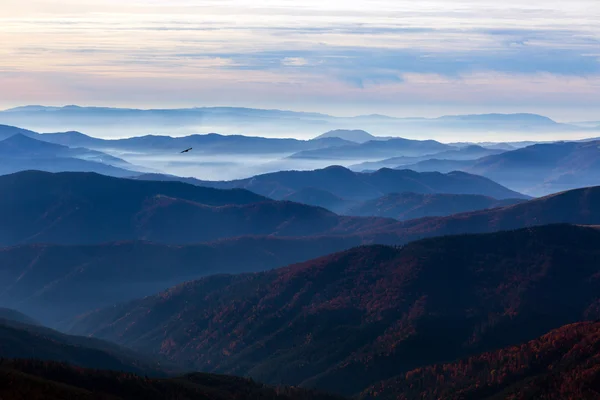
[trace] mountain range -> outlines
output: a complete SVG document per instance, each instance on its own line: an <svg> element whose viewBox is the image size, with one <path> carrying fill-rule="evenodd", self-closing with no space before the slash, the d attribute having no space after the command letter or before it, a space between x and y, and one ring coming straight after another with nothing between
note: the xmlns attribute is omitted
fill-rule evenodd
<svg viewBox="0 0 600 400"><path fill-rule="evenodd" d="M585 225L599 225L600 217L600 209L596 204L600 204L600 186L587 188L571 190L509 206L461 213L443 217L429 217L400 222L398 229L392 232L391 228L370 232L370 237L376 243L395 243L400 244L426 237L472 233L486 233L552 224L567 223Z"/></svg>
<svg viewBox="0 0 600 400"><path fill-rule="evenodd" d="M0 165L0 174L8 174L25 170L34 169L52 172L70 171L75 172L94 172L112 176L125 177L139 174L133 170L150 170L135 166L122 159L97 151L81 148L74 148L45 142L21 133L18 133L0 141L0 156L3 161Z"/></svg>
<svg viewBox="0 0 600 400"><path fill-rule="evenodd" d="M403 164L396 167L398 169L409 169L420 172L429 172L434 171L444 173L457 170L484 176L506 186L530 195L544 195L564 190L596 185L600 183L598 178L600 171L600 141L587 141L585 142L560 142L531 145L523 148L470 160L445 159L436 155L430 159L417 162L413 164Z"/></svg>
<svg viewBox="0 0 600 400"><path fill-rule="evenodd" d="M22 243L47 242L62 244L81 244L134 239L157 240L171 243L194 242L224 237L220 230L235 229L240 218L255 217L256 223L267 213L278 210L283 214L287 208L308 209L305 218L327 216L327 211L291 203L274 204L264 197L245 190L223 190L195 186L178 182L162 182L121 179L90 173L62 173L54 174L36 171L26 171L0 177L0 190L5 194L0 200L0 244L7 245ZM231 236L241 235L243 226L237 231L232 231ZM333 213L328 222L335 225ZM232 225L225 225L226 218L230 218ZM327 217L320 225L327 224ZM270 216L276 221L278 216ZM212 214L213 221L208 220ZM257 226L256 233L261 230Z"/></svg>
<svg viewBox="0 0 600 400"><path fill-rule="evenodd" d="M423 141L383 137L361 143L357 143L334 136L305 140L210 134L179 137L150 135L114 140L97 139L77 132L42 134L10 126L0 126L0 153L5 161L0 167L0 175L33 169L55 172L94 172L112 176L131 177L144 173L159 173L163 171L179 175L192 171L198 176L235 177L252 175L251 171L255 171L255 177L263 177L263 172L296 169L306 171L332 164L353 164L349 168L356 171L375 172L381 168L408 169L418 172L437 172L446 173L461 171L486 177L513 190L535 196L541 196L560 191L598 184L599 142L594 140L530 144L514 150L504 150L459 143L450 145L430 140ZM192 153L183 155L179 151L192 147ZM215 185L203 178L202 185ZM237 161L231 155L238 155L244 158ZM292 193L287 193L276 198L280 199ZM470 193L496 196L489 193ZM340 193L331 193L339 197L344 198Z"/></svg>
<svg viewBox="0 0 600 400"><path fill-rule="evenodd" d="M561 142L549 144L538 144L498 155L486 157L478 160L465 170L469 172L482 175L513 188L531 193L549 193L575 188L595 185L599 184L600 168L600 140L590 142Z"/></svg>
<svg viewBox="0 0 600 400"><path fill-rule="evenodd" d="M595 228L564 225L551 225L490 234L450 236L417 241L402 247L364 246L289 267L261 273L236 275L218 275L180 285L157 295L92 312L75 320L70 331L113 341L143 352L161 355L176 363L215 372L249 376L267 383L282 383L324 390L346 395L358 394L372 386L417 368L529 341L562 325L582 320L598 318L599 288L597 260L600 255L600 232Z"/></svg>
<svg viewBox="0 0 600 400"><path fill-rule="evenodd" d="M1 204L2 240L5 245L18 245L0 249L0 305L19 309L53 326L80 313L115 303L149 295L173 285L212 274L262 271L348 249L361 244L404 244L420 238L451 234L480 233L555 223L600 224L600 188L581 189L529 201L517 199L497 200L481 196L407 193L387 196L389 207L386 198L366 203L353 213L376 214L397 219L340 216L321 208L294 203L273 201L242 189L212 189L176 182L139 181L76 173L51 174L31 171L0 177L0 187L7 195ZM408 219L436 213L459 212L465 207L480 210L444 216ZM93 230L82 230L87 226L95 226Z"/></svg>
<svg viewBox="0 0 600 400"><path fill-rule="evenodd" d="M376 115L340 118L323 114L236 108L160 110L31 106L0 112L0 121L28 128L0 125L0 378L0 399L83 399L342 400L393 400L600 399L600 294L600 223L599 140L576 138L598 136L593 123L563 124L535 114L495 114L402 119ZM477 136L478 143L404 139L457 136L456 131ZM548 135L574 138L572 142L548 142ZM267 138L289 134L309 140ZM487 142L486 134L502 138L502 143Z"/></svg>
<svg viewBox="0 0 600 400"><path fill-rule="evenodd" d="M424 161L435 159L458 161L465 160L474 160L491 155L500 154L508 150L491 149L476 145L470 145L457 149L448 150L437 153L416 157L394 157L378 161L368 162L352 165L349 168L356 171L373 170L377 170L383 168L398 168L404 166L409 166Z"/></svg>
<svg viewBox="0 0 600 400"><path fill-rule="evenodd" d="M403 221L388 218L339 216L323 208L285 201L275 201L243 189L218 189L191 185L180 182L121 179L86 173L64 173L54 174L32 171L0 176L0 188L6 195L0 199L0 245L12 245L34 243L77 244L96 244L119 241L144 240L167 244L190 244L248 235L282 237L314 236L359 237L362 243L400 244L423 237L459 233L479 233L553 223L600 224L599 187L574 190L499 208L485 209L441 217L432 217ZM457 173L451 178L460 185L465 179L467 188L472 182L469 174ZM374 182L381 183L395 182L394 178L404 171L392 171L391 177L384 176L388 171L382 170L385 174ZM432 174L433 178L441 178L440 188L448 184L442 174ZM345 188L359 190L351 181ZM342 169L341 174L357 174ZM492 183L490 188L497 189L498 185ZM91 226L95 229L82 229Z"/></svg>
<svg viewBox="0 0 600 400"><path fill-rule="evenodd" d="M361 244L360 236L348 237L277 238L273 237L246 237L189 245L165 245L147 242L122 242L93 245L24 245L0 249L0 304L21 310L41 321L46 325L60 328L62 322L88 311L125 301L154 294L177 284L212 274L256 272L305 261ZM5 313L0 308L0 319Z"/></svg>
<svg viewBox="0 0 600 400"><path fill-rule="evenodd" d="M484 195L500 199L513 198L530 198L506 188L486 178L461 172L454 172L446 174L436 173L418 173L408 170L381 169L372 173L359 173L340 166L331 166L323 169L308 171L283 171L255 176L251 178L231 181L216 181L186 180L190 183L224 189L241 188L275 199L282 199L304 189L314 189L326 191L335 196L348 200L365 200L377 198L387 194L404 192L431 193L470 194ZM145 174L136 177L136 179L165 180L178 180L181 178L165 176L158 174Z"/></svg>
<svg viewBox="0 0 600 400"><path fill-rule="evenodd" d="M581 189L529 201L516 199L496 200L482 196L402 194L387 196L392 207L385 205L386 198L366 203L353 213L377 214L398 219L339 216L321 208L287 202L277 202L241 189L226 190L198 187L178 182L136 181L106 177L93 174L25 172L0 178L0 186L7 194L2 205L2 238L5 244L22 244L0 249L0 305L17 308L53 326L80 313L115 303L149 295L173 285L211 274L262 271L348 249L354 246L371 243L402 244L421 238L451 234L479 233L555 223L600 224L600 188ZM465 207L480 210L445 216L414 219L409 218L438 213L460 212ZM94 226L95 230L81 230L86 226Z"/></svg>
<svg viewBox="0 0 600 400"><path fill-rule="evenodd" d="M74 148L42 141L23 134L16 134L0 141L0 156L4 158L8 157L39 158L64 157L67 158L78 158L92 161L115 164L123 166L129 166L130 164L124 160L109 155L98 151L91 150L84 148Z"/></svg>
<svg viewBox="0 0 600 400"><path fill-rule="evenodd" d="M333 130L320 135L314 138L316 139L333 138L337 138L357 143L363 143L375 140L388 140L394 137L381 137L375 136L363 130L346 130L336 129L338 130Z"/></svg>
<svg viewBox="0 0 600 400"><path fill-rule="evenodd" d="M4 197L0 205L4 244L22 244L0 250L0 305L18 310L75 335L90 336L133 349L129 359L115 358L119 351L86 358L88 342L72 348L81 339L39 327L45 334L32 337L48 360L64 361L96 368L126 369L164 359L159 370L200 370L250 377L269 384L299 385L349 396L368 396L381 392L387 399L408 375L432 367L523 343L568 323L598 318L596 264L600 231L592 227L554 224L600 225L600 186L573 190L535 199L495 199L483 196L437 193L393 193L385 196L397 219L340 216L319 207L274 200L241 188L218 189L177 182L114 178L90 173L49 173L29 171L0 177ZM25 331L13 321L5 330L8 343L31 334L31 324ZM379 199L369 203L373 212L387 213L390 209ZM452 215L412 219L408 218L437 212L438 205ZM453 393L454 387L437 383L430 393ZM474 390L467 375L454 382ZM381 178L369 181L371 188L388 181ZM479 210L455 214L462 206ZM300 187L301 179L289 180ZM14 315L2 309L0 315Z"/></svg>
<svg viewBox="0 0 600 400"><path fill-rule="evenodd" d="M356 143L339 146L335 146L321 149L300 151L288 157L292 159L311 159L334 160L379 160L383 158L403 156L406 157L413 157L427 155L431 155L450 150L455 148L448 145L432 140L414 140L399 138L393 138L386 140L373 140L362 143Z"/></svg>
<svg viewBox="0 0 600 400"><path fill-rule="evenodd" d="M0 139L5 139L18 134L42 141L64 146L100 150L158 153L175 153L186 148L194 147L197 152L208 154L249 154L292 153L305 150L315 150L332 146L340 146L353 143L353 142L334 137L310 140L284 139L246 136L240 135L222 135L214 133L204 134L197 134L180 137L153 135L136 136L122 139L103 139L94 137L75 131L71 131L51 133L39 133L11 126L0 125Z"/></svg>
<svg viewBox="0 0 600 400"><path fill-rule="evenodd" d="M293 134L305 137L314 137L316 133L339 129L346 130L360 129L377 133L384 136L398 136L396 132L409 132L413 135L444 135L450 132L456 133L477 132L480 137L490 132L490 137L502 132L518 138L524 134L531 136L553 133L594 132L594 126L558 123L546 117L533 114L492 114L445 116L438 118L397 118L381 115L368 115L353 117L336 117L320 113L313 113L228 107L212 107L177 109L125 109L101 107L83 107L72 105L63 107L25 106L0 112L0 123L19 126L38 131L50 129L57 131L73 129L94 134L129 136L152 133L173 133L185 135L209 129L227 134L237 134L242 131L247 134L266 136L270 135Z"/></svg>
<svg viewBox="0 0 600 400"><path fill-rule="evenodd" d="M324 209L290 202L278 202L242 189L215 189L174 182L117 179L94 174L68 173L52 174L30 171L0 177L0 188L9 195L0 200L0 218L4 222L0 231L0 244L11 245L22 243L49 242L63 244L86 244L125 240L148 240L175 244L190 243L244 235L265 235L292 236L357 233L396 224L395 220L344 217L336 215ZM95 226L93 230L80 230L85 226Z"/></svg>

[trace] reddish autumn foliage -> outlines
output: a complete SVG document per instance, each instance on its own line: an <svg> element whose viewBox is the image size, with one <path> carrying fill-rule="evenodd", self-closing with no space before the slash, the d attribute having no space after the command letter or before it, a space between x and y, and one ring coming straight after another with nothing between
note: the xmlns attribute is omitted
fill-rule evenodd
<svg viewBox="0 0 600 400"><path fill-rule="evenodd" d="M360 399L433 400L484 400L488 399L523 400L576 400L600 398L600 322L583 322L562 327L536 339L523 344L471 357L454 363L442 364L416 369L394 379L377 384L362 393Z"/></svg>
<svg viewBox="0 0 600 400"><path fill-rule="evenodd" d="M554 225L483 235L449 236L415 242L404 247L365 246L297 265L268 272L234 276L220 275L180 285L158 295L92 313L79 319L72 328L74 333L91 334L148 352L159 353L190 368L250 376L268 383L300 384L345 394L355 394L376 383L419 367L523 342L565 324L599 316L600 306L600 275L598 271L600 232L596 229L565 225Z"/></svg>

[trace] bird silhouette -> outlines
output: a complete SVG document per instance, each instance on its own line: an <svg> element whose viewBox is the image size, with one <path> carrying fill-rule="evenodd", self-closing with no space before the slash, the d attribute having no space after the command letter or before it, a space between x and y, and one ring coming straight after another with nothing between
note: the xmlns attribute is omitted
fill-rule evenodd
<svg viewBox="0 0 600 400"><path fill-rule="evenodd" d="M190 151L191 150L193 149L191 147L187 149L180 152L181 153L186 153Z"/></svg>

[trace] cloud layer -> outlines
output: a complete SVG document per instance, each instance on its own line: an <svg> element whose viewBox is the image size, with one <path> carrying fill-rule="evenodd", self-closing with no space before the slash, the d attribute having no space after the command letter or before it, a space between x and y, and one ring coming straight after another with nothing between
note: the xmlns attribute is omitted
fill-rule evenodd
<svg viewBox="0 0 600 400"><path fill-rule="evenodd" d="M138 0L126 2L111 0L3 0L0 6L0 87L4 87L0 107L28 103L62 104L67 103L164 106L224 104L329 110L374 111L379 107L426 107L433 113L446 107L463 107L564 108L585 110L600 107L600 3L596 0L531 0L525 5L514 0L436 0L407 3L390 0L315 1L267 0L260 1Z"/></svg>

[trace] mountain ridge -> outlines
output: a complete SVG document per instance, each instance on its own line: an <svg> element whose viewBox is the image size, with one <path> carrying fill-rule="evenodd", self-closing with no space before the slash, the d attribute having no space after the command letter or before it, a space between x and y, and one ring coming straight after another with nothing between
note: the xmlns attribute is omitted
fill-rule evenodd
<svg viewBox="0 0 600 400"><path fill-rule="evenodd" d="M597 377L600 366L597 349L600 345L600 323L596 321L577 323L563 326L529 342L503 349L478 355L452 363L434 365L407 372L405 376L386 381L372 387L361 393L360 399L433 400L442 398L446 400L462 400L466 398L476 398L482 400L516 399L529 398L556 400L575 400L598 397L598 382Z"/></svg>
<svg viewBox="0 0 600 400"><path fill-rule="evenodd" d="M338 138L350 141L350 142L363 143L373 140L388 140L393 138L391 137L381 137L375 136L363 130L350 130L338 129L336 130L329 131L318 136L313 139L334 138Z"/></svg>
<svg viewBox="0 0 600 400"><path fill-rule="evenodd" d="M60 329L64 321L91 310L154 294L171 286L212 274L258 272L299 262L349 248L361 244L360 237L349 237L277 238L273 237L251 237L231 238L213 242L188 245L170 245L139 241L116 242L91 245L64 245L40 244L22 245L0 249L0 274L3 278L0 284L0 304L21 310L43 321L46 325ZM4 315L0 308L0 318Z"/></svg>
<svg viewBox="0 0 600 400"><path fill-rule="evenodd" d="M317 132L325 132L337 129L360 129L372 132L377 132L378 136L398 136L398 132L410 132L413 138L428 136L443 137L445 132L468 132L470 137L479 132L478 139L483 140L482 133L490 133L489 138L493 138L493 133L506 132L519 139L514 132L520 132L530 135L532 140L544 133L571 133L598 132L591 127L548 122L546 117L540 116L536 118L529 114L499 114L456 116L449 118L401 118L376 115L348 117L333 116L319 113L228 107L204 107L173 109L125 109L101 107L81 107L77 106L45 108L37 106L0 112L0 123L22 126L34 130L52 130L56 131L75 130L96 134L122 135L126 131L128 135L137 134L175 132L182 134L198 133L198 127L204 126L213 131L230 134L238 133L243 129L245 133L275 136L289 134L313 138Z"/></svg>
<svg viewBox="0 0 600 400"><path fill-rule="evenodd" d="M165 182L112 178L94 174L27 172L0 177L0 189L11 194L0 199L0 244L5 245L45 242L61 244L89 244L125 240L146 240L170 244L188 244L247 235L256 236L272 235L278 237L316 236L357 237L364 243L401 244L423 237L462 233L480 233L554 223L600 224L600 199L600 187L572 190L506 207L474 211L442 217L428 217L404 221L379 217L354 217L337 215L323 208L285 201L275 201L243 189L217 189L176 182ZM383 182L394 181L396 175L383 170L383 175L375 175ZM96 226L93 231L87 230L83 236L79 226ZM335 174L354 174L346 169L334 170ZM30 187L36 187L43 196L33 194ZM458 179L469 174L456 172Z"/></svg>
<svg viewBox="0 0 600 400"><path fill-rule="evenodd" d="M0 140L0 156L4 160L0 167L0 174L7 174L35 168L50 172L81 171L103 173L111 176L124 177L139 174L138 170L148 170L133 165L122 159L98 151L85 148L73 148L40 140L38 140L39 136L27 133L19 132Z"/></svg>
<svg viewBox="0 0 600 400"><path fill-rule="evenodd" d="M568 225L550 225L496 233L449 236L420 240L398 248L383 246L363 246L307 262L263 273L236 275L219 275L180 285L160 294L88 314L77 319L70 330L75 333L115 340L124 345L159 353L169 358L221 373L245 374L266 382L282 382L349 395L356 394L373 384L419 367L507 346L532 339L564 324L598 317L598 287L596 260L599 254L600 230ZM443 343L434 339L444 335Z"/></svg>
<svg viewBox="0 0 600 400"><path fill-rule="evenodd" d="M259 194L275 199L281 199L303 189L309 188L323 190L346 200L365 200L380 197L386 194L404 192L466 194L479 194L501 199L506 198L530 198L521 194L502 186L487 178L458 171L454 171L444 174L435 172L427 173L420 173L409 170L395 170L384 168L371 173L354 172L347 168L337 165L333 165L326 168L309 171L299 171L289 170L257 175L250 178L227 181L209 181L190 178L181 178L190 183L223 189L238 188L245 188ZM163 177L159 174L142 174L134 179L178 180L172 176Z"/></svg>
<svg viewBox="0 0 600 400"><path fill-rule="evenodd" d="M80 367L112 369L122 371L159 376L165 376L169 373L179 370L166 361L163 368L160 361L125 348L112 343L92 338L69 335L38 325L34 325L8 320L0 319L0 336L2 344L0 348L0 359L33 358L54 361L69 362Z"/></svg>

